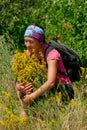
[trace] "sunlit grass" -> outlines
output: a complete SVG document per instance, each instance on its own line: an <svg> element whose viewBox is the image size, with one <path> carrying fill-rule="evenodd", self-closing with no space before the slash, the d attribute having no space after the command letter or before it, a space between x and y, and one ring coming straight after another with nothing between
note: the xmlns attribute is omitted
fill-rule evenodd
<svg viewBox="0 0 87 130"><path fill-rule="evenodd" d="M6 45L2 39L0 45L0 130L86 130L87 128L87 82L85 78L87 74L87 73L86 69L80 82L74 83L73 82L73 87L75 91L75 100L71 100L71 101L67 103L62 101L62 97L61 93L55 92L55 94L53 93L50 94L46 93L40 98L36 101L30 106L26 106L26 108L28 111L28 116L24 118L22 117L20 117L20 111L18 101L15 90L15 81L13 73L11 71L11 64L12 56L9 51L7 46Z"/></svg>

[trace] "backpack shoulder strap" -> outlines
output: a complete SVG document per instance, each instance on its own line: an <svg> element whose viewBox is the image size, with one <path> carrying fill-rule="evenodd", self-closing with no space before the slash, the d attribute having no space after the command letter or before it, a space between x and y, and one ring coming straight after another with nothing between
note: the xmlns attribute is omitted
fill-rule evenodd
<svg viewBox="0 0 87 130"><path fill-rule="evenodd" d="M53 47L49 45L48 45L46 49L45 48L44 58L47 63L47 56L49 52L53 49L55 48Z"/></svg>
<svg viewBox="0 0 87 130"><path fill-rule="evenodd" d="M49 52L53 49L59 50L58 49L58 47L61 48L61 50L63 45L58 44L58 43L53 40L51 40L48 44L47 48L45 50L44 57L46 62L46 59ZM60 47L60 46L61 46L62 47Z"/></svg>

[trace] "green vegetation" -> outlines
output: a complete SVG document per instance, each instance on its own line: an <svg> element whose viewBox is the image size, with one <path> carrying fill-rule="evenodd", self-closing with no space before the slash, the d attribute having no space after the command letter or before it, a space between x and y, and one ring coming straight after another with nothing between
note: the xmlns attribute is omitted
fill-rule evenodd
<svg viewBox="0 0 87 130"><path fill-rule="evenodd" d="M31 0L33 1L27 0L2 0L0 3L0 9L1 13L0 18L0 129L3 130L34 130L32 129L39 130L87 130L87 1L85 0L58 0ZM29 116L28 115L28 119L19 117L20 114L18 100L16 95L15 86L15 79L13 74L11 70L11 65L13 58L14 51L17 49L21 51L24 49L23 38L24 31L27 25L34 23L38 23L45 28L46 36L46 40L48 43L48 38L51 37L57 40L57 35L60 35L63 43L64 44L73 48L79 55L81 59L84 73L80 82L72 83L75 91L75 101L72 101L66 105L61 100L61 94L52 95L48 100L41 99L35 103L30 107L27 107Z"/></svg>

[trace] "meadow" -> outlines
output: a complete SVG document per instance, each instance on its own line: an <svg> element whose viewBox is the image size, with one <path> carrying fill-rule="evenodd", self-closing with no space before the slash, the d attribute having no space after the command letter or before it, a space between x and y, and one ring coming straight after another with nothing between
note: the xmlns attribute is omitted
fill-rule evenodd
<svg viewBox="0 0 87 130"><path fill-rule="evenodd" d="M45 97L38 100L38 101L33 103L33 105L25 107L28 111L28 116L26 117L22 117L20 116L20 112L19 105L16 93L15 84L15 77L11 69L13 54L11 54L10 48L11 48L9 43L6 43L4 37L0 37L1 41L0 39L0 130L34 130L32 129L39 130L82 130L86 130L87 128L87 72L86 68L83 68L83 74L80 82L77 82L73 83L73 87L75 92L75 100L72 100L66 104L63 100L62 102L62 97L61 93L55 92L57 93L50 95L48 98L46 93L44 96Z"/></svg>
<svg viewBox="0 0 87 130"><path fill-rule="evenodd" d="M0 130L87 130L87 0L78 0L80 1L74 0L75 1L69 0L43 0L45 1L39 0L35 1L35 0L29 1L31 0L21 0L9 1L3 0L0 3L0 12L1 10L0 19ZM15 50L22 52L24 50L23 37L24 31L27 25L33 23L38 23L44 27L46 35L46 39L47 43L50 38L57 40L57 36L60 36L62 43L74 49L79 55L81 59L83 71L81 72L83 73L80 81L72 83L75 93L75 99L67 103L61 99L63 99L61 93L55 92L55 94L48 95L48 93L45 93L42 98L41 98L35 102L30 106L26 106L28 113L27 117L20 117L20 111L19 107L20 107L16 93L15 84L15 77L11 69ZM37 83L40 84L42 81Z"/></svg>

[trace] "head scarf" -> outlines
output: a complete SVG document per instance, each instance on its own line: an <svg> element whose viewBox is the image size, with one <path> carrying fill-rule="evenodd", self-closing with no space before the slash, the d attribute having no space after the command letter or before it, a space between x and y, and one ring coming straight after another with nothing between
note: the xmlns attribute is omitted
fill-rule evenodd
<svg viewBox="0 0 87 130"><path fill-rule="evenodd" d="M44 34L45 36L44 32L45 31L41 28L35 25L30 25L30 27L29 25L25 31L24 36L25 37L32 37L36 39L41 42L45 41L44 40Z"/></svg>

